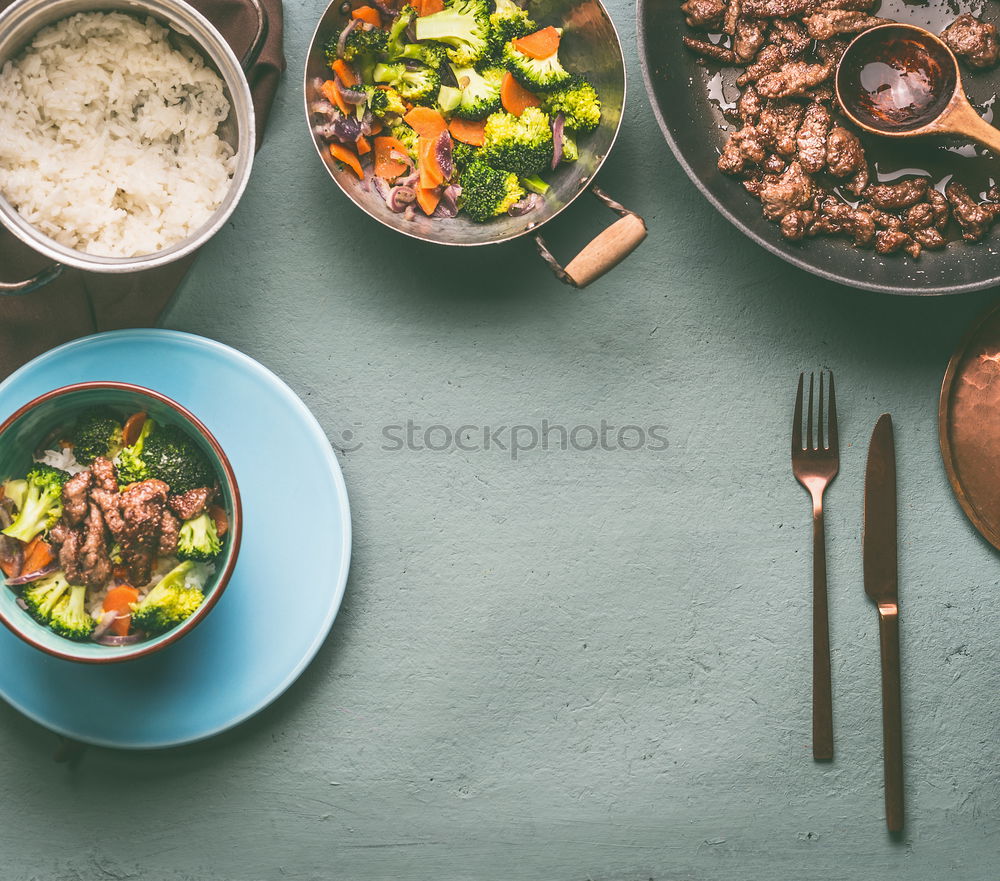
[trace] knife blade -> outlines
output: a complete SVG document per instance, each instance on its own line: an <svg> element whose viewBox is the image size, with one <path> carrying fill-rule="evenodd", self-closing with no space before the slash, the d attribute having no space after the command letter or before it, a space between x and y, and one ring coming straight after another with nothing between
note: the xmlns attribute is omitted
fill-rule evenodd
<svg viewBox="0 0 1000 881"><path fill-rule="evenodd" d="M883 735L886 824L891 832L900 832L904 826L900 667L897 550L897 508L895 451L893 426L890 414L883 414L877 422L870 442L866 470L862 543L864 586L865 592L876 605L878 611L882 683Z"/></svg>

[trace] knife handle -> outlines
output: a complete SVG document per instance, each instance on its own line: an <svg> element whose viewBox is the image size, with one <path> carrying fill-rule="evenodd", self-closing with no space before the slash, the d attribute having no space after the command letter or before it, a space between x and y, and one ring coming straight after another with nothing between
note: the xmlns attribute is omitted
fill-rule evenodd
<svg viewBox="0 0 1000 881"><path fill-rule="evenodd" d="M813 688L812 714L813 756L815 760L831 760L833 756L832 686L824 523L821 498L814 502L813 529Z"/></svg>
<svg viewBox="0 0 1000 881"><path fill-rule="evenodd" d="M904 825L902 737L900 651L898 620L898 606L894 603L878 603L882 680L883 730L886 819L888 831L900 832Z"/></svg>

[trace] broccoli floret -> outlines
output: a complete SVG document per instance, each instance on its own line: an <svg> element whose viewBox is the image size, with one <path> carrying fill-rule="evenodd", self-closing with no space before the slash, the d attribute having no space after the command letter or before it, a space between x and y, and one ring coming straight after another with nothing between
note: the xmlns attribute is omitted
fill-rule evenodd
<svg viewBox="0 0 1000 881"><path fill-rule="evenodd" d="M79 641L86 640L92 633L96 625L94 618L85 609L86 587L81 585L72 585L68 596L64 595L52 610L49 625L54 632L68 639Z"/></svg>
<svg viewBox="0 0 1000 881"><path fill-rule="evenodd" d="M531 192L541 195L545 195L550 188L549 184L537 175L530 175L522 178L521 182L525 189Z"/></svg>
<svg viewBox="0 0 1000 881"><path fill-rule="evenodd" d="M33 583L23 591L22 597L30 614L41 623L48 623L53 609L70 587L61 569Z"/></svg>
<svg viewBox="0 0 1000 881"><path fill-rule="evenodd" d="M121 451L116 460L116 469L118 481L123 486L149 479L149 470L142 457L146 441L154 429L155 424L152 419L146 419L135 443Z"/></svg>
<svg viewBox="0 0 1000 881"><path fill-rule="evenodd" d="M66 472L47 465L35 465L27 475L27 485L23 502L13 523L3 530L3 534L27 543L39 534L53 526L60 518L63 510L62 497L62 487L71 476Z"/></svg>
<svg viewBox="0 0 1000 881"><path fill-rule="evenodd" d="M491 52L497 58L502 56L504 46L512 40L525 36L537 30L537 24L530 17L527 12L511 0L497 0L494 11L489 17L490 32L489 37Z"/></svg>
<svg viewBox="0 0 1000 881"><path fill-rule="evenodd" d="M364 86L367 107L375 117L382 118L390 114L403 115L406 111L399 92L391 87Z"/></svg>
<svg viewBox="0 0 1000 881"><path fill-rule="evenodd" d="M503 72L501 68L488 68L480 73L470 67L464 68L452 67L454 76L462 91L461 101L454 111L454 115L468 120L480 120L499 110L501 105L500 88Z"/></svg>
<svg viewBox="0 0 1000 881"><path fill-rule="evenodd" d="M599 124L601 113L601 103L596 91L590 82L581 77L574 77L569 83L544 96L542 108L554 118L558 114L563 114L565 127L582 132L592 132Z"/></svg>
<svg viewBox="0 0 1000 881"><path fill-rule="evenodd" d="M403 144L409 154L411 159L417 161L417 156L419 136L408 124L402 122L391 128L391 135L402 144Z"/></svg>
<svg viewBox="0 0 1000 881"><path fill-rule="evenodd" d="M407 29L417 16L415 8L408 4L402 7L391 25L388 33L386 51L390 60L395 60L403 56L404 51L412 44L407 43L406 34Z"/></svg>
<svg viewBox="0 0 1000 881"><path fill-rule="evenodd" d="M92 464L97 457L102 456L113 458L122 447L122 424L114 414L104 409L94 409L85 412L78 418L70 434L74 455L78 462L85 465Z"/></svg>
<svg viewBox="0 0 1000 881"><path fill-rule="evenodd" d="M520 176L529 176L550 168L554 150L552 133L547 115L536 107L528 107L519 117L503 112L494 114L487 119L484 134L484 160L496 168L514 172Z"/></svg>
<svg viewBox="0 0 1000 881"><path fill-rule="evenodd" d="M389 64L378 64L374 69L373 75L375 82L389 84L399 92L403 99L415 102L427 102L434 99L441 84L440 74L433 69L419 62L409 61Z"/></svg>
<svg viewBox="0 0 1000 881"><path fill-rule="evenodd" d="M192 561L184 561L165 575L149 592L143 599L136 603L131 604L133 626L151 635L158 634L170 629L184 621L200 606L204 599L204 594L199 588L186 585L186 578L196 564Z"/></svg>
<svg viewBox="0 0 1000 881"><path fill-rule="evenodd" d="M204 561L211 561L221 550L222 545L217 533L215 521L206 511L199 516L184 522L180 528L178 540L177 555L181 560Z"/></svg>
<svg viewBox="0 0 1000 881"><path fill-rule="evenodd" d="M562 156L560 161L566 163L578 161L579 155L578 146L575 139L568 130L564 130L562 137Z"/></svg>
<svg viewBox="0 0 1000 881"><path fill-rule="evenodd" d="M571 80L571 75L560 63L557 52L545 59L535 59L517 50L512 43L506 43L503 50L503 62L518 82L527 89L534 92L554 90Z"/></svg>
<svg viewBox="0 0 1000 881"><path fill-rule="evenodd" d="M440 71L449 61L447 50L444 45L428 42L426 43L412 43L407 46L396 60L413 60L421 62L434 69Z"/></svg>
<svg viewBox="0 0 1000 881"><path fill-rule="evenodd" d="M416 24L416 36L418 41L429 40L446 44L448 57L453 63L463 67L473 65L483 57L489 49L489 28L488 13L482 0L453 0L440 12L418 18Z"/></svg>
<svg viewBox="0 0 1000 881"><path fill-rule="evenodd" d="M343 53L338 55L339 32L327 43L324 51L327 63L331 65L340 57L354 65L359 71L364 82L371 82L371 73L380 58L386 54L388 49L389 34L384 30L374 27L367 23L361 23L353 28L345 40Z"/></svg>
<svg viewBox="0 0 1000 881"><path fill-rule="evenodd" d="M211 486L217 481L211 464L188 434L176 426L169 425L161 427L147 438L142 454L142 460L145 464L150 478L161 480L168 485L173 493L181 494L195 488Z"/></svg>
<svg viewBox="0 0 1000 881"><path fill-rule="evenodd" d="M439 90L437 98L437 108L446 116L450 115L459 105L462 99L462 89L450 86L442 85Z"/></svg>
<svg viewBox="0 0 1000 881"><path fill-rule="evenodd" d="M460 174L460 184L462 188L459 206L476 222L485 222L498 215L506 213L510 207L524 197L525 193L521 187L515 174L496 169L480 161L474 161Z"/></svg>
<svg viewBox="0 0 1000 881"><path fill-rule="evenodd" d="M481 161L482 152L480 148L457 141L453 141L452 154L454 163L459 172L463 171L475 161Z"/></svg>

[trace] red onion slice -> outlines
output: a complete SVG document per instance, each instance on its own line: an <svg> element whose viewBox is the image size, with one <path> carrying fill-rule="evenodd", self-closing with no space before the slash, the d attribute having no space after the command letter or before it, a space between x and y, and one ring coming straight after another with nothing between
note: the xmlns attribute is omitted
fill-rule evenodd
<svg viewBox="0 0 1000 881"><path fill-rule="evenodd" d="M454 171L454 167L452 143L452 139L448 131L444 131L438 136L434 147L436 160L446 181L450 179Z"/></svg>
<svg viewBox="0 0 1000 881"><path fill-rule="evenodd" d="M338 39L337 48L338 57L343 57L346 44L346 40L349 35L360 23L360 19L352 19L343 29Z"/></svg>
<svg viewBox="0 0 1000 881"><path fill-rule="evenodd" d="M405 211L407 207L413 204L416 199L416 193L412 188L404 186L396 186L391 189L388 202L388 206L394 213L401 213Z"/></svg>
<svg viewBox="0 0 1000 881"><path fill-rule="evenodd" d="M345 85L339 76L335 76L335 81L338 87L341 97L348 103L352 105L359 105L365 102L367 97L364 91L354 89Z"/></svg>
<svg viewBox="0 0 1000 881"><path fill-rule="evenodd" d="M458 212L457 202L461 192L461 187L456 184L452 184L445 188L440 201L432 215L434 217L452 218L456 216Z"/></svg>
<svg viewBox="0 0 1000 881"><path fill-rule="evenodd" d="M44 568L27 574L22 574L15 578L7 579L6 584L10 587L21 586L44 577L54 572L58 569L58 562L53 562Z"/></svg>
<svg viewBox="0 0 1000 881"><path fill-rule="evenodd" d="M553 137L553 156L550 169L555 170L562 159L563 153L563 136L565 121L563 113L559 113L555 118L552 125Z"/></svg>
<svg viewBox="0 0 1000 881"><path fill-rule="evenodd" d="M122 636L123 635L106 634L95 640L98 644L106 646L125 646L134 644L141 641L145 638L143 634L136 633Z"/></svg>
<svg viewBox="0 0 1000 881"><path fill-rule="evenodd" d="M117 618L119 614L113 610L109 610L104 613L100 619L95 629L91 635L91 639L95 641L99 641L101 637L105 634Z"/></svg>

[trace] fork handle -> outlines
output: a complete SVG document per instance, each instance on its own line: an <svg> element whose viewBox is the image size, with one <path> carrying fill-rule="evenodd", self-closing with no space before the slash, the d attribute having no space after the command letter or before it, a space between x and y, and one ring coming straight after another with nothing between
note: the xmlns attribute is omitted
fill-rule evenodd
<svg viewBox="0 0 1000 881"><path fill-rule="evenodd" d="M900 832L904 825L901 692L900 654L898 608L895 603L880 603L878 607L882 680L883 730L886 823L889 831Z"/></svg>
<svg viewBox="0 0 1000 881"><path fill-rule="evenodd" d="M824 522L821 495L813 500L813 700L812 711L813 733L813 755L815 760L829 760L833 758L833 724L831 667Z"/></svg>

